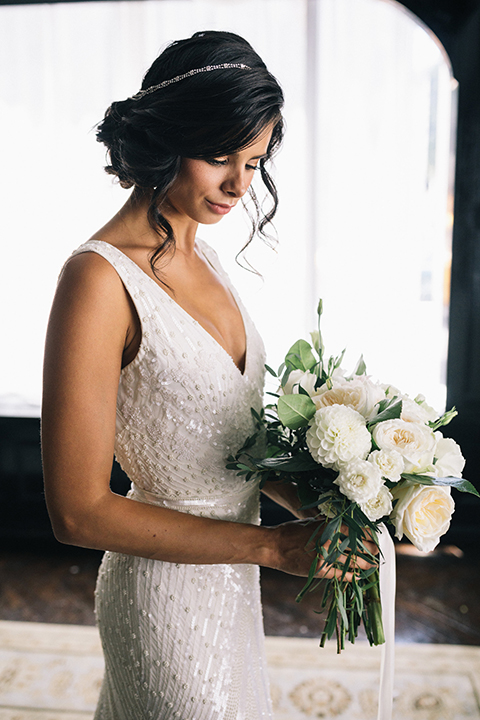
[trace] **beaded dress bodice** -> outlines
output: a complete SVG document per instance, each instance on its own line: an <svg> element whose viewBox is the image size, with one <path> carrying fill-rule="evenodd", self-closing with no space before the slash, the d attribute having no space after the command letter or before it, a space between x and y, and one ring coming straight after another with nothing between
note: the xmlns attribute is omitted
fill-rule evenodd
<svg viewBox="0 0 480 720"><path fill-rule="evenodd" d="M117 271L136 308L141 323L142 337L136 358L122 370L117 397L115 456L133 484L128 496L135 500L217 519L259 524L259 486L244 480L225 467L227 456L237 451L254 429L251 408L261 409L264 373L264 345L210 246L197 240L197 247L216 272L226 280L242 315L247 341L245 368L243 375L223 347L123 252L103 241L88 241L73 254L92 251L102 255ZM107 552L100 570L96 594L96 610L104 648L106 671L95 720L258 720L271 717L263 644L263 630L257 566L245 565L191 565L170 563Z"/></svg>

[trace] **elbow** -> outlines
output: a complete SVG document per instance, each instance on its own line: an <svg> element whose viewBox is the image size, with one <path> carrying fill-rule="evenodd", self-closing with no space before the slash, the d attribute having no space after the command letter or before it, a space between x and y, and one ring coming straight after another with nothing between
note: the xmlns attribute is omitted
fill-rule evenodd
<svg viewBox="0 0 480 720"><path fill-rule="evenodd" d="M54 535L57 541L63 544L82 546L82 541L77 523L71 518L63 517L51 517L51 522Z"/></svg>
<svg viewBox="0 0 480 720"><path fill-rule="evenodd" d="M65 514L59 515L51 513L50 516L53 532L57 541L63 544L89 548L96 548L99 546L95 542L89 529L89 523L84 521L80 518Z"/></svg>

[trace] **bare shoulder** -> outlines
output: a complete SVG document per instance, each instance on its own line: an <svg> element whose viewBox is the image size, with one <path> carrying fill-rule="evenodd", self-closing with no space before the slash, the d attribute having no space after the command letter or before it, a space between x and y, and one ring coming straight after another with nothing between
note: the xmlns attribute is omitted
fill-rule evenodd
<svg viewBox="0 0 480 720"><path fill-rule="evenodd" d="M94 252L86 252L71 257L65 265L58 284L51 312L47 337L47 350L52 346L58 348L65 343L78 351L80 343L86 349L93 345L98 349L107 346L114 348L116 353L122 353L132 326L132 308L124 286L116 270L105 258Z"/></svg>
<svg viewBox="0 0 480 720"><path fill-rule="evenodd" d="M110 262L101 255L93 251L86 251L73 256L69 258L64 267L59 282L59 286L82 285L93 290L97 289L98 292L113 290L116 286L120 291L122 288L122 282L117 272Z"/></svg>

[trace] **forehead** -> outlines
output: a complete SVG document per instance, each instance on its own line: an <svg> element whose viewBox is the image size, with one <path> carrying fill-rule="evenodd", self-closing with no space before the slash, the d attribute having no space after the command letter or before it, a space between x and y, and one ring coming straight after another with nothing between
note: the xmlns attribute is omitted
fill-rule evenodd
<svg viewBox="0 0 480 720"><path fill-rule="evenodd" d="M273 124L270 124L261 132L259 136L252 141L249 145L233 154L238 155L249 155L250 157L261 156L266 154L273 130Z"/></svg>

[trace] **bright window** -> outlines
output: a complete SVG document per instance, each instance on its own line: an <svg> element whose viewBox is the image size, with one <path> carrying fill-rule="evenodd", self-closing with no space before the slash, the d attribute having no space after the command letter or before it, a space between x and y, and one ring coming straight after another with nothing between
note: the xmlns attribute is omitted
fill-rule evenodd
<svg viewBox="0 0 480 720"><path fill-rule="evenodd" d="M252 43L285 89L288 136L275 164L281 204L275 223L279 244L276 253L257 242L247 258L263 274L263 281L236 266L234 257L249 232L240 208L216 227L201 228L199 234L216 247L265 339L269 363L276 367L289 344L313 327L316 299L324 297L326 348L336 352L348 345L347 366L363 351L371 373L414 394L422 391L440 410L445 396L446 318L448 311L448 264L450 252L453 100L450 70L435 40L397 4L377 0L227 0L132 0L128 2L102 2L0 7L0 92L1 158L0 191L2 195L0 309L4 342L0 368L0 414L38 414L44 333L58 273L69 253L109 219L128 196L103 173L104 153L92 130L111 101L136 93L145 70L165 44L201 29L224 29L240 33Z"/></svg>

